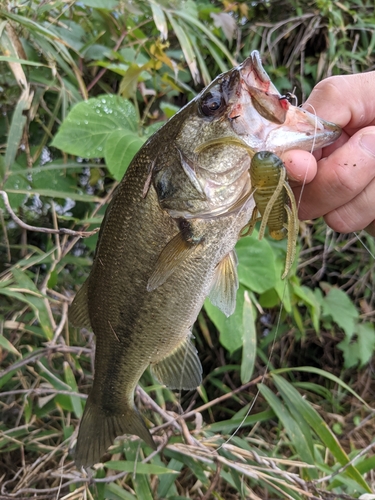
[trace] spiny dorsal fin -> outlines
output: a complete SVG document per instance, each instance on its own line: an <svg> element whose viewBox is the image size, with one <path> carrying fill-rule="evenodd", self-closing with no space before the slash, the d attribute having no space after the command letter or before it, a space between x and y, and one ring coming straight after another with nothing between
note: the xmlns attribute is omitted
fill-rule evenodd
<svg viewBox="0 0 375 500"><path fill-rule="evenodd" d="M89 317L88 304L88 279L85 282L77 293L69 309L68 317L71 324L76 327L83 328L92 329Z"/></svg>
<svg viewBox="0 0 375 500"><path fill-rule="evenodd" d="M194 252L198 245L193 242L187 241L182 232L179 232L176 236L171 239L159 255L155 268L148 282L147 289L149 291L153 291L164 283L173 273L179 265L183 262Z"/></svg>
<svg viewBox="0 0 375 500"><path fill-rule="evenodd" d="M196 349L191 342L189 333L185 340L166 357L158 363L150 365L152 373L157 380L171 389L186 390L194 389L200 385L202 380L202 369L200 361L198 357Z"/></svg>
<svg viewBox="0 0 375 500"><path fill-rule="evenodd" d="M237 270L237 257L234 250L227 254L217 266L215 270L215 274L211 289L209 294L209 298L212 304L216 306L228 317L234 312L236 305L236 295L239 285Z"/></svg>

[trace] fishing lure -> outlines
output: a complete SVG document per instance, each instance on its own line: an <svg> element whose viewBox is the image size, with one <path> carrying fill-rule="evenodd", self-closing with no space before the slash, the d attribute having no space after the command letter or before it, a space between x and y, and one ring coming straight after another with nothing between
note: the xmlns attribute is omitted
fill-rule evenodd
<svg viewBox="0 0 375 500"><path fill-rule="evenodd" d="M271 237L276 240L288 239L285 268L282 277L283 280L288 274L294 261L296 250L296 243L298 235L298 216L296 202L292 191L289 185L285 166L280 158L272 152L266 151L262 151L255 154L251 160L250 173L252 192L256 206L253 212L252 217L245 229L244 236L252 233L257 221L261 220L259 232L259 239L263 238L267 225Z"/></svg>

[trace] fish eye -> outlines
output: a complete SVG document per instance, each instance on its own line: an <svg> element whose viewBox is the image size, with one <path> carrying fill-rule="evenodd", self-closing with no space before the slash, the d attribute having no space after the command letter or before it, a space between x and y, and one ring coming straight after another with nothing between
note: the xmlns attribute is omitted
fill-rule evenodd
<svg viewBox="0 0 375 500"><path fill-rule="evenodd" d="M224 103L223 97L220 91L210 91L204 95L201 101L200 105L202 113L206 116L213 116L218 114L218 111L220 111Z"/></svg>

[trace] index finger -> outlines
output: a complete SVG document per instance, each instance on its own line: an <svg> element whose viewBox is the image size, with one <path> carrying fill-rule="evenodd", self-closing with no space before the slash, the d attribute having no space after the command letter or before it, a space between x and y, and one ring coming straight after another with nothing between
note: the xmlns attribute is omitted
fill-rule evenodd
<svg viewBox="0 0 375 500"><path fill-rule="evenodd" d="M319 82L315 87L303 107L310 112L314 112L320 117L340 125L349 135L353 135L357 129L375 124L375 99L373 96L373 91L375 84L375 71L372 72L341 76L333 76Z"/></svg>

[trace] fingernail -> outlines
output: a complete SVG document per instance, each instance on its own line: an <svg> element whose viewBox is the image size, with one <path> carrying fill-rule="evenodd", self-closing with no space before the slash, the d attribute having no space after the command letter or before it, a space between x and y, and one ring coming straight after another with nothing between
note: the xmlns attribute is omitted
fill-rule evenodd
<svg viewBox="0 0 375 500"><path fill-rule="evenodd" d="M359 143L362 148L373 156L375 156L375 135L373 134L365 134L361 136L360 141Z"/></svg>

